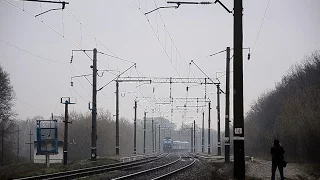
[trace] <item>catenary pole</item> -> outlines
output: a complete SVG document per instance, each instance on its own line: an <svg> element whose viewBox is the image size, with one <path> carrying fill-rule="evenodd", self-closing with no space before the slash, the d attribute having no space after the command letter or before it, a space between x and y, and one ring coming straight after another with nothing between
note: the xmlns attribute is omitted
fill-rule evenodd
<svg viewBox="0 0 320 180"><path fill-rule="evenodd" d="M217 84L217 116L218 132L218 155L221 155L221 139L220 124L220 84Z"/></svg>
<svg viewBox="0 0 320 180"><path fill-rule="evenodd" d="M63 165L67 165L68 157L68 126L70 122L69 123L68 109L68 105L71 104L76 104L70 102L70 98L64 102L63 101L61 97L61 103L64 104L65 104L65 118L64 123L65 127L64 130L64 136L63 153ZM53 116L52 114L52 118L53 120Z"/></svg>
<svg viewBox="0 0 320 180"><path fill-rule="evenodd" d="M152 116L152 126L151 124L152 128L152 152L154 153L155 152L154 143L154 120Z"/></svg>
<svg viewBox="0 0 320 180"><path fill-rule="evenodd" d="M137 117L137 101L134 101L134 154L138 153L137 152L136 145L136 131Z"/></svg>
<svg viewBox="0 0 320 180"><path fill-rule="evenodd" d="M157 141L156 143L157 139L156 141L157 135L157 129L156 124L155 122L154 128L155 132L154 133L154 139L155 153L157 150Z"/></svg>
<svg viewBox="0 0 320 180"><path fill-rule="evenodd" d="M158 144L159 150L159 154L161 151L161 146L160 148L161 144L160 145L161 141L161 136L160 125L159 123L158 129L159 127L158 131L159 135L158 133L158 142L159 146Z"/></svg>
<svg viewBox="0 0 320 180"><path fill-rule="evenodd" d="M191 154L193 151L193 124L192 124L190 129L191 131L191 143L190 141L191 147Z"/></svg>
<svg viewBox="0 0 320 180"><path fill-rule="evenodd" d="M229 162L230 160L230 129L229 120L230 102L230 47L227 47L226 52L226 87L225 98L226 102L225 111L225 162Z"/></svg>
<svg viewBox="0 0 320 180"><path fill-rule="evenodd" d="M97 113L97 103L96 99L97 91L97 50L95 47L93 50L93 67L92 65L93 73L93 86L92 105L92 125L91 144L91 159L92 161L96 161L97 151L97 123L96 119Z"/></svg>
<svg viewBox="0 0 320 180"><path fill-rule="evenodd" d="M196 144L196 134L195 125L195 121L194 119L193 126L193 151L195 154Z"/></svg>
<svg viewBox="0 0 320 180"><path fill-rule="evenodd" d="M211 149L210 145L211 147L210 143L211 145L210 140L211 135L210 130L211 126L210 128L211 121L210 117L211 119L211 112L210 114L211 110L211 102L209 102L208 105L208 154L211 154Z"/></svg>
<svg viewBox="0 0 320 180"><path fill-rule="evenodd" d="M143 142L143 152L145 155L146 149L146 112L144 112L144 126L143 131L144 129L143 137L144 135Z"/></svg>
<svg viewBox="0 0 320 180"><path fill-rule="evenodd" d="M204 110L202 113L202 154L204 151Z"/></svg>
<svg viewBox="0 0 320 180"><path fill-rule="evenodd" d="M119 155L119 83L120 82L116 81L116 154Z"/></svg>
<svg viewBox="0 0 320 180"><path fill-rule="evenodd" d="M68 106L69 102L67 101L65 101L65 118L64 125L65 123L64 135L64 139L63 154L63 164L66 165L67 165L68 157L67 159L68 143Z"/></svg>
<svg viewBox="0 0 320 180"><path fill-rule="evenodd" d="M244 147L244 125L243 102L243 36L242 17L243 7L242 0L234 0L234 56L233 65L234 71L233 75L234 87L234 99L233 97L234 105L234 124L233 128L234 134L233 138L234 146L234 179L245 179L245 165L244 154L245 156Z"/></svg>

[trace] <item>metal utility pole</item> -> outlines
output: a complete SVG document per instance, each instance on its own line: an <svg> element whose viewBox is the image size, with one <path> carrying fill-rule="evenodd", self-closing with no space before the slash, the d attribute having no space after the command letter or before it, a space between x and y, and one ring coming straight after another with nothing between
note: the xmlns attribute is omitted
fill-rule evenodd
<svg viewBox="0 0 320 180"><path fill-rule="evenodd" d="M136 123L137 119L137 101L134 101L134 154L136 154L136 125L137 121Z"/></svg>
<svg viewBox="0 0 320 180"><path fill-rule="evenodd" d="M191 147L191 152L193 152L193 129L192 124L190 130L191 128L191 143L190 141Z"/></svg>
<svg viewBox="0 0 320 180"><path fill-rule="evenodd" d="M204 151L204 112L202 112L202 154Z"/></svg>
<svg viewBox="0 0 320 180"><path fill-rule="evenodd" d="M76 104L70 102L70 98L64 102L63 103L63 98L61 98L61 103L64 104L65 104L65 115L64 126L65 124L64 131L64 136L63 153L63 165L67 165L68 157L68 124L72 122L69 122L68 119L68 105L71 104ZM53 120L53 117L52 118Z"/></svg>
<svg viewBox="0 0 320 180"><path fill-rule="evenodd" d="M218 155L221 155L221 139L220 124L220 84L217 84L217 115L218 131Z"/></svg>
<svg viewBox="0 0 320 180"><path fill-rule="evenodd" d="M92 106L92 125L91 144L91 159L92 161L96 161L97 151L97 123L96 119L97 113L97 104L96 100L97 90L97 54L97 50L95 47L93 50L93 66L91 66L93 70L93 87Z"/></svg>
<svg viewBox="0 0 320 180"><path fill-rule="evenodd" d="M193 151L195 154L196 144L196 134L195 125L195 121L194 119L193 126L193 145L194 143L193 147Z"/></svg>
<svg viewBox="0 0 320 180"><path fill-rule="evenodd" d="M154 120L152 116L152 148L153 148L152 152L154 153L155 152L154 141Z"/></svg>
<svg viewBox="0 0 320 180"><path fill-rule="evenodd" d="M156 143L157 130L156 125L155 123L154 128L155 132L154 133L154 147L156 148L154 148L156 153L157 150Z"/></svg>
<svg viewBox="0 0 320 180"><path fill-rule="evenodd" d="M116 81L116 154L119 155L119 83L120 82Z"/></svg>
<svg viewBox="0 0 320 180"><path fill-rule="evenodd" d="M208 105L208 154L212 153L210 152L211 148L210 145L211 147L210 142L210 137L211 135L210 130L211 118L210 120L211 116L210 112L211 110L211 102L209 102Z"/></svg>
<svg viewBox="0 0 320 180"><path fill-rule="evenodd" d="M144 112L144 132L143 136L144 134L143 148L143 152L145 155L146 147L146 112Z"/></svg>
<svg viewBox="0 0 320 180"><path fill-rule="evenodd" d="M234 143L234 179L245 179L245 159L244 154L245 156L244 147L244 125L243 102L243 36L242 17L242 13L243 9L242 0L234 0L234 58L233 62L234 74L233 78L234 84L234 113L234 127L233 125L234 135L233 139Z"/></svg>
<svg viewBox="0 0 320 180"><path fill-rule="evenodd" d="M19 162L19 153L20 147L19 149L20 142L20 138L19 137L21 129L20 131L19 126L20 125L16 125L18 126L17 135L17 162Z"/></svg>
<svg viewBox="0 0 320 180"><path fill-rule="evenodd" d="M159 140L158 139L159 143L158 141L159 145L159 154L161 151L160 147L161 149L160 144L161 146L160 142L161 144L161 136L160 127L160 123L159 126L159 130L158 128L159 133L158 131L159 135L158 134L159 138L158 136Z"/></svg>
<svg viewBox="0 0 320 180"><path fill-rule="evenodd" d="M28 135L29 135L29 143L27 143L25 144L29 144L29 158L31 162L32 159L32 143L33 145L32 140L32 136L33 134L31 132L31 128Z"/></svg>
<svg viewBox="0 0 320 180"><path fill-rule="evenodd" d="M227 52L226 59L226 87L225 98L226 102L225 111L225 162L229 162L230 160L230 131L229 120L230 102L230 81L230 47L227 47L226 52Z"/></svg>

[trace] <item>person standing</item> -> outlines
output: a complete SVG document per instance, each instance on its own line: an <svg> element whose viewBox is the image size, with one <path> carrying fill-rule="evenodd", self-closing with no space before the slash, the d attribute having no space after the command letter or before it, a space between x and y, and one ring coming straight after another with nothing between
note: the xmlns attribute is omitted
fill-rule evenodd
<svg viewBox="0 0 320 180"><path fill-rule="evenodd" d="M270 152L272 156L272 175L271 179L274 180L275 178L275 174L277 167L278 167L280 174L281 180L284 180L283 170L284 166L283 161L284 163L284 155L285 151L283 147L280 144L279 140L277 139L274 140L274 145L271 149Z"/></svg>

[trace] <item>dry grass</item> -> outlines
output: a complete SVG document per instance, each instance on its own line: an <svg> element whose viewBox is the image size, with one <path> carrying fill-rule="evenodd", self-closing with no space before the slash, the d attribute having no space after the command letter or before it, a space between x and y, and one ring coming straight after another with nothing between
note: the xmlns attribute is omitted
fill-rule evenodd
<svg viewBox="0 0 320 180"><path fill-rule="evenodd" d="M28 176L32 176L46 174L63 171L72 170L83 168L96 166L101 165L115 163L119 161L107 158L100 158L102 159L98 159L95 163L89 160L83 160L71 163L65 166L61 164L51 164L49 168L46 168L45 164L36 164L28 162L26 163L22 163L1 167L0 168L0 178L1 180L24 177Z"/></svg>

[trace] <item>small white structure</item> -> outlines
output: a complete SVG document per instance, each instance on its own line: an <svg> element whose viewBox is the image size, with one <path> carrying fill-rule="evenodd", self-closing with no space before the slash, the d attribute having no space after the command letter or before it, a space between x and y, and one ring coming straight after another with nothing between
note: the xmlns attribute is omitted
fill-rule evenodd
<svg viewBox="0 0 320 180"><path fill-rule="evenodd" d="M52 155L49 156L50 164L53 163L63 163L63 141L58 141L58 154ZM34 157L33 155L34 159L34 163L38 163L45 164L46 162L46 156L44 155L39 155L35 154L37 153L37 141L34 141Z"/></svg>

